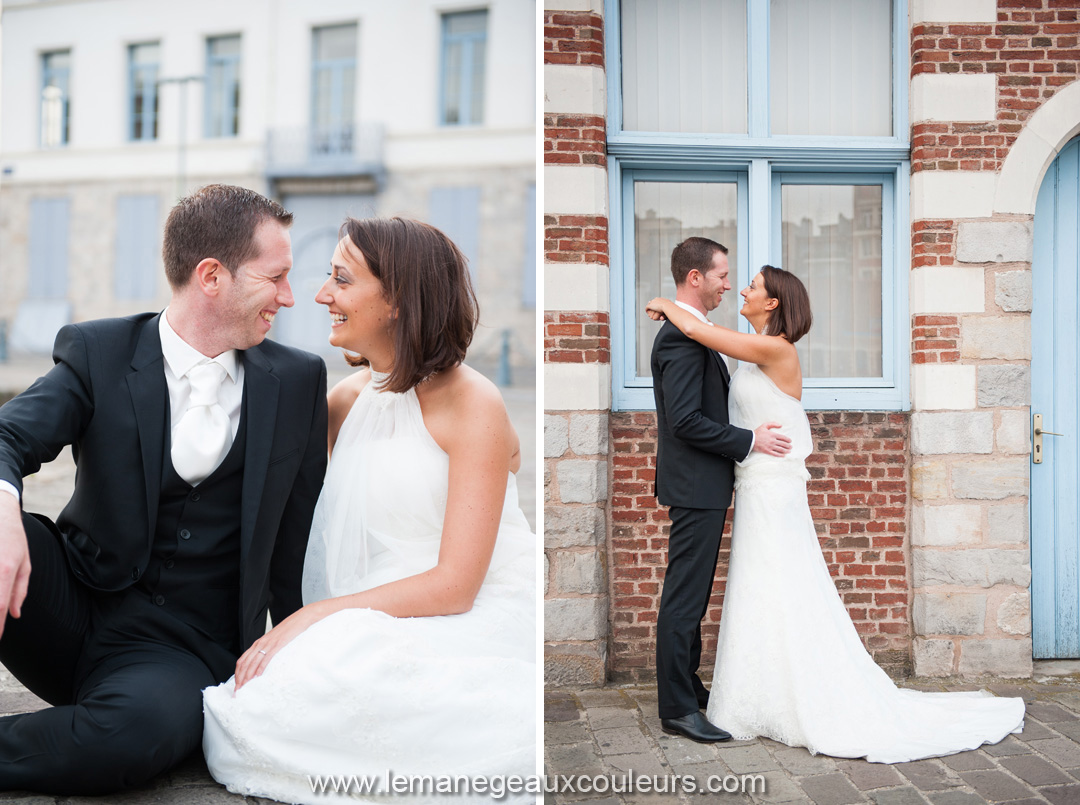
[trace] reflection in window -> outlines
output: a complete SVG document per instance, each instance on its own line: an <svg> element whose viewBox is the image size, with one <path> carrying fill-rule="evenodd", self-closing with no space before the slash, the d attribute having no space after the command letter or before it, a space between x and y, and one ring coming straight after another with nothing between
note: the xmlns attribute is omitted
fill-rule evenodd
<svg viewBox="0 0 1080 805"><path fill-rule="evenodd" d="M786 184L782 186L782 267L800 278L809 291L815 326L797 345L806 378L882 377L882 187L878 185L806 185Z"/></svg>
<svg viewBox="0 0 1080 805"><path fill-rule="evenodd" d="M770 0L769 48L770 126L771 134L889 136L892 132L892 95L891 0Z"/></svg>
<svg viewBox="0 0 1080 805"><path fill-rule="evenodd" d="M639 181L634 183L636 298L635 308L637 343L636 371L639 377L649 377L652 342L662 323L651 321L644 313L645 304L655 296L675 297L675 288L670 269L672 252L677 244L692 236L707 237L729 248L730 281L734 286L737 242L737 187L736 183ZM727 297L710 316L711 320L728 327L736 327L738 318L737 298ZM734 297L739 289L735 288L729 294Z"/></svg>
<svg viewBox="0 0 1080 805"><path fill-rule="evenodd" d="M317 28L313 29L312 99L312 155L317 156L332 156L352 153L353 149L355 82L357 40L357 25L350 24Z"/></svg>
<svg viewBox="0 0 1080 805"><path fill-rule="evenodd" d="M482 124L484 117L484 88L486 64L487 11L444 14L442 20L442 97L440 122L445 125L469 125Z"/></svg>
<svg viewBox="0 0 1080 805"><path fill-rule="evenodd" d="M623 130L634 131L715 133L747 133L747 25L745 0L621 0Z"/></svg>
<svg viewBox="0 0 1080 805"><path fill-rule="evenodd" d="M70 99L69 92L70 50L45 53L42 57L43 73L41 103L41 146L48 147L66 145L69 141Z"/></svg>
<svg viewBox="0 0 1080 805"><path fill-rule="evenodd" d="M129 46L129 109L130 113L129 132L129 140L154 140L158 139L159 99L157 83L160 65L160 43L148 43Z"/></svg>
<svg viewBox="0 0 1080 805"><path fill-rule="evenodd" d="M207 39L207 61L205 135L209 137L237 136L239 127L240 91L240 36L226 36Z"/></svg>

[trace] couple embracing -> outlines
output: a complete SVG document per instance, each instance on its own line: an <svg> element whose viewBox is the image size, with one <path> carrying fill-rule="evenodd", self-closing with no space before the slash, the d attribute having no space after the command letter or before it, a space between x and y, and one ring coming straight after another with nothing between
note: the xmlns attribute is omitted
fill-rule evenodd
<svg viewBox="0 0 1080 805"><path fill-rule="evenodd" d="M754 330L748 334L713 325L705 317L731 288L726 248L712 240L693 236L675 247L670 265L677 289L676 300L654 299L645 308L651 319L666 320L653 343L652 365L658 425L657 498L671 509L668 561L657 624L657 676L659 713L663 731L706 743L762 736L816 753L892 764L974 749L1023 729L1024 700L992 697L989 693L925 693L898 688L867 653L836 590L823 557L807 501L805 460L813 450L810 428L801 403L802 374L795 345L811 328L810 298L800 279L780 269L765 265L742 292L741 312ZM725 516L734 496L735 506L730 557L711 692L697 676L701 653L700 623L707 610ZM723 355L741 362L730 378Z"/></svg>
<svg viewBox="0 0 1080 805"><path fill-rule="evenodd" d="M517 503L518 442L496 388L462 363L479 315L465 260L443 233L420 222L398 219L347 220L316 301L329 308L332 342L363 368L326 394L326 370L320 358L265 339L277 311L292 306L290 212L249 189L213 184L180 201L168 217L162 250L172 298L165 312L66 326L57 336L52 370L0 410L0 662L52 708L0 719L0 790L25 789L61 794L103 794L141 785L203 746L211 773L233 791L295 802L327 802L331 797L313 792L309 776L529 774L534 763L534 539ZM56 521L20 510L22 481L67 445L78 465L74 494Z"/></svg>

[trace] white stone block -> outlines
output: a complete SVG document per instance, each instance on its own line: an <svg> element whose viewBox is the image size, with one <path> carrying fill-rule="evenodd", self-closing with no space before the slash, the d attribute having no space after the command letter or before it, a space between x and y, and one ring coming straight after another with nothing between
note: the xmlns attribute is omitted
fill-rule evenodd
<svg viewBox="0 0 1080 805"><path fill-rule="evenodd" d="M993 213L1002 213L1034 215L1041 178L1056 155L1055 147L1026 127L1013 144L998 176L993 201Z"/></svg>
<svg viewBox="0 0 1080 805"><path fill-rule="evenodd" d="M982 23L997 23L997 11L996 0L912 0L910 8L910 21L912 25L924 22Z"/></svg>
<svg viewBox="0 0 1080 805"><path fill-rule="evenodd" d="M1029 540L1029 522L1028 505L1024 503L992 504L988 511L988 538L990 543L996 545L1027 545Z"/></svg>
<svg viewBox="0 0 1080 805"><path fill-rule="evenodd" d="M978 405L982 407L1015 406L1029 405L1031 400L1030 385L1030 369L1027 365L1015 364L986 364L978 366Z"/></svg>
<svg viewBox="0 0 1080 805"><path fill-rule="evenodd" d="M911 450L914 455L935 455L961 453L989 454L993 450L993 414L989 412L964 412L919 412L912 415L912 429Z"/></svg>
<svg viewBox="0 0 1080 805"><path fill-rule="evenodd" d="M1063 87L1055 93L1054 97L1042 105L1028 121L1026 128L1059 151L1080 129L1080 118L1076 115L1080 107L1080 85L1074 82Z"/></svg>
<svg viewBox="0 0 1080 805"><path fill-rule="evenodd" d="M606 592L602 555L597 551L559 551L554 554L555 565L554 582L554 590L558 593L601 594Z"/></svg>
<svg viewBox="0 0 1080 805"><path fill-rule="evenodd" d="M951 504L930 506L917 504L912 507L913 526L912 531L913 544L919 546L950 546L975 543L981 541L982 531L981 507L976 504Z"/></svg>
<svg viewBox="0 0 1080 805"><path fill-rule="evenodd" d="M1011 594L1003 601L997 612L997 624L999 629L1008 634L1019 635L1030 635L1032 628L1030 606L1030 596L1028 590Z"/></svg>
<svg viewBox="0 0 1080 805"><path fill-rule="evenodd" d="M957 260L964 263L1017 262L1031 262L1033 247L1033 226L1031 221L1007 221L963 221L958 224Z"/></svg>
<svg viewBox="0 0 1080 805"><path fill-rule="evenodd" d="M959 674L967 676L991 675L1006 678L1023 678L1030 677L1032 672L1032 646L1031 639L1019 639L987 640L964 640L960 644Z"/></svg>
<svg viewBox="0 0 1080 805"><path fill-rule="evenodd" d="M563 263L544 263L544 310L553 311L571 310L576 311L597 311L606 312L610 310L609 271L607 266L595 264Z"/></svg>
<svg viewBox="0 0 1080 805"><path fill-rule="evenodd" d="M911 80L911 122L930 121L987 121L996 118L996 76L992 74L971 74L919 73Z"/></svg>
<svg viewBox="0 0 1080 805"><path fill-rule="evenodd" d="M998 452L1006 454L1026 454L1030 453L1029 422L1027 410L1011 410L1000 412L1000 422L996 434L996 441Z"/></svg>
<svg viewBox="0 0 1080 805"><path fill-rule="evenodd" d="M575 414L570 417L569 440L570 446L574 453L580 456L593 455L606 455L608 451L608 416L604 414L589 414Z"/></svg>
<svg viewBox="0 0 1080 805"><path fill-rule="evenodd" d="M961 319L961 353L963 358L1017 360L1031 360L1031 323L1029 317L1009 316L989 316L987 317L965 317Z"/></svg>
<svg viewBox="0 0 1080 805"><path fill-rule="evenodd" d="M914 173L911 180L911 215L913 221L927 219L984 218L992 215L996 178L996 174L991 171L953 171L933 170Z"/></svg>
<svg viewBox="0 0 1080 805"><path fill-rule="evenodd" d="M546 549L552 549L581 546L598 546L604 543L606 532L606 518L603 508L587 506L570 506L552 505L544 508L544 541Z"/></svg>
<svg viewBox="0 0 1080 805"><path fill-rule="evenodd" d="M569 446L569 424L566 418L562 416L544 415L544 458L559 458L565 454Z"/></svg>
<svg viewBox="0 0 1080 805"><path fill-rule="evenodd" d="M557 598L544 600L544 625L545 641L596 640L606 639L607 633L607 597L602 597L588 598Z"/></svg>
<svg viewBox="0 0 1080 805"><path fill-rule="evenodd" d="M1032 308L1032 276L1031 271L1025 270L999 272L995 276L995 301L1005 312L1029 312Z"/></svg>
<svg viewBox="0 0 1080 805"><path fill-rule="evenodd" d="M921 677L941 677L953 675L955 644L952 640L932 639L917 637L913 640L915 675Z"/></svg>
<svg viewBox="0 0 1080 805"><path fill-rule="evenodd" d="M1029 459L1025 456L1017 457L996 457L988 459L976 459L957 462L951 468L952 491L955 497L965 499L1001 499L1012 497L1027 496L1029 487L1028 482Z"/></svg>
<svg viewBox="0 0 1080 805"><path fill-rule="evenodd" d="M1000 583L1025 587L1030 583L1030 572L1027 550L989 549L938 550L922 548L912 551L913 582L915 587L924 587L940 585L951 585L988 588Z"/></svg>
<svg viewBox="0 0 1080 805"><path fill-rule="evenodd" d="M607 471L607 460L600 461L577 459L558 461L556 468L556 475L558 480L560 501L564 503L596 503L606 500L608 496Z"/></svg>
<svg viewBox="0 0 1080 805"><path fill-rule="evenodd" d="M605 73L603 67L588 65L563 65L545 64L544 69L544 112L550 114L576 114L596 116L606 116Z"/></svg>
<svg viewBox="0 0 1080 805"><path fill-rule="evenodd" d="M913 616L915 634L920 635L974 635L983 633L986 616L987 595L983 594L949 593L916 593L914 597Z"/></svg>
<svg viewBox="0 0 1080 805"><path fill-rule="evenodd" d="M544 165L544 214L570 215L593 215L606 216L608 212L607 170L603 167L588 165Z"/></svg>
<svg viewBox="0 0 1080 805"><path fill-rule="evenodd" d="M544 407L548 410L609 410L611 403L611 381L609 364L589 363L571 363L551 362L544 364Z"/></svg>
<svg viewBox="0 0 1080 805"><path fill-rule="evenodd" d="M915 364L912 368L912 388L914 407L915 411L942 410L968 410L976 407L976 367L971 365L951 364Z"/></svg>
<svg viewBox="0 0 1080 805"><path fill-rule="evenodd" d="M942 461L930 461L914 459L911 468L912 497L917 500L930 500L946 498L948 494L946 464Z"/></svg>
<svg viewBox="0 0 1080 805"><path fill-rule="evenodd" d="M981 268L966 268L951 266L918 267L912 271L911 284L911 314L948 313L964 313L983 312L985 308L985 271Z"/></svg>

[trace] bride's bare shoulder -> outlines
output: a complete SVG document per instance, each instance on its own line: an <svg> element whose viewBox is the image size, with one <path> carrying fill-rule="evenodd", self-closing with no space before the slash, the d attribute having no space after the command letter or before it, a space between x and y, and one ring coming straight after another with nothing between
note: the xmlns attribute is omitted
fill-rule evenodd
<svg viewBox="0 0 1080 805"><path fill-rule="evenodd" d="M455 446L471 444L474 440L504 442L511 445L511 453L517 454L517 437L511 423L501 394L495 384L478 371L463 364L444 371L417 387L418 394L426 423L435 440L449 453Z"/></svg>
<svg viewBox="0 0 1080 805"><path fill-rule="evenodd" d="M371 378L370 370L365 367L348 376L336 384L329 392L327 397L328 407L328 436L331 446L336 440L336 436L356 399L365 386L370 382Z"/></svg>

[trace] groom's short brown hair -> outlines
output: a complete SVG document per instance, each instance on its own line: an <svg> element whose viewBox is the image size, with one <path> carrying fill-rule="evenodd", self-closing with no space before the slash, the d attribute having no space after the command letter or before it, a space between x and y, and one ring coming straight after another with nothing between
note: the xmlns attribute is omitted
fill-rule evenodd
<svg viewBox="0 0 1080 805"><path fill-rule="evenodd" d="M671 255L671 270L676 286L683 286L690 271L695 269L704 274L711 267L715 252L719 251L726 255L729 251L726 247L717 242L707 238L695 236L686 239L677 245Z"/></svg>

